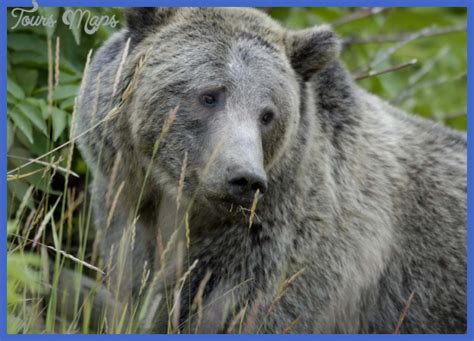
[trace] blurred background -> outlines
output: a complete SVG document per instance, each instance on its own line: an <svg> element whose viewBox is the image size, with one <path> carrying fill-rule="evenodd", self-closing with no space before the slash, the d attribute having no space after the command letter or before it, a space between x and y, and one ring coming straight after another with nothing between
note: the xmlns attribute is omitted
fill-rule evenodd
<svg viewBox="0 0 474 341"><path fill-rule="evenodd" d="M120 8L87 8L95 16L115 16L119 21L117 28L103 26L93 35L84 33L84 21L75 23L71 29L62 23L61 17L66 8L39 8L39 15L51 15L59 21L55 27L12 28L16 22L9 10L7 51L8 198L8 333L88 332L86 325L78 323L64 323L62 317L56 314L56 304L59 298L54 296L54 281L63 267L75 268L76 272L96 276L96 271L87 266L96 262L96 251L93 243L95 234L92 223L87 190L90 175L84 162L69 138L74 104L89 51L94 51L125 22ZM391 103L408 111L460 131L466 131L466 85L467 81L466 8L337 8L262 8L271 16L289 28L298 29L320 24L331 24L344 40L342 59L360 86L378 95ZM53 267L47 259L54 259Z"/></svg>

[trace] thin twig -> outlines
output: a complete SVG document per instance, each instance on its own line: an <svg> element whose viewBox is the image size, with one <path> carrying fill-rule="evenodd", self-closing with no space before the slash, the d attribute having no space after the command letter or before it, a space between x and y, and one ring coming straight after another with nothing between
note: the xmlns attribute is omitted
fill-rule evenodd
<svg viewBox="0 0 474 341"><path fill-rule="evenodd" d="M339 27L341 26L357 20L363 19L369 17L386 12L387 12L392 8L386 7L374 7L370 8L365 8L352 12L349 14L332 22L331 25L333 27Z"/></svg>
<svg viewBox="0 0 474 341"><path fill-rule="evenodd" d="M431 27L428 27L418 31L410 34L406 36L395 44L386 50L379 52L371 62L367 65L367 71L371 70L375 66L383 62L404 46L409 43L421 37L422 37L430 32L435 28Z"/></svg>
<svg viewBox="0 0 474 341"><path fill-rule="evenodd" d="M343 40L343 45L345 46L355 44L371 44L388 43L392 43L402 41L414 34L414 32L410 32L408 33L402 33L382 35L366 37L348 37ZM456 25L445 27L432 27L422 33L418 38L423 38L437 36L441 35L454 33L465 32L467 27L464 23L460 25Z"/></svg>
<svg viewBox="0 0 474 341"><path fill-rule="evenodd" d="M411 95L416 91L423 89L435 87L441 85L452 82L458 81L466 77L466 72L464 72L454 77L443 76L435 80L431 81L427 81L417 84L413 86L407 91L398 96L392 100L388 101L392 104L398 104Z"/></svg>
<svg viewBox="0 0 474 341"><path fill-rule="evenodd" d="M449 53L450 48L445 46L445 47L441 48L434 57L424 63L420 69L414 73L409 77L408 82L403 91L393 99L391 103L396 104L400 103L404 99L412 94L412 90L415 85L419 83L420 80L432 70L436 63Z"/></svg>
<svg viewBox="0 0 474 341"><path fill-rule="evenodd" d="M358 75L353 78L357 81L368 78L377 76L391 72L397 71L414 65L417 64L417 59L413 59L409 61L409 62L398 65L379 71L377 71L373 70L367 73Z"/></svg>

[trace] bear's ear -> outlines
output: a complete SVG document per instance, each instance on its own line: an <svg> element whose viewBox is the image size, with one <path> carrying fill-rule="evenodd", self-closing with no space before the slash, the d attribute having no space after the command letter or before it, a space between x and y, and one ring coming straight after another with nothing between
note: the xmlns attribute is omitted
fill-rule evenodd
<svg viewBox="0 0 474 341"><path fill-rule="evenodd" d="M167 23L171 16L175 13L177 9L172 7L139 7L135 8L127 8L125 11L125 16L126 26L131 34L132 41L139 42L158 27Z"/></svg>
<svg viewBox="0 0 474 341"><path fill-rule="evenodd" d="M325 67L329 62L338 59L341 47L340 40L334 31L327 25L323 25L304 30L288 32L285 43L288 56L291 63L296 72L303 76L305 80L309 79L312 75Z"/></svg>

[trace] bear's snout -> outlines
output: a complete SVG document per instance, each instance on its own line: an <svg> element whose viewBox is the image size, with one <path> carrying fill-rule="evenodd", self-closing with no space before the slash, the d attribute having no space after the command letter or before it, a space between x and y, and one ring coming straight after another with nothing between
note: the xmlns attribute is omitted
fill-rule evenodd
<svg viewBox="0 0 474 341"><path fill-rule="evenodd" d="M253 200L257 191L262 194L266 192L267 188L267 178L265 173L263 170L251 169L246 169L239 167L235 168L228 168L226 173L227 189L228 195L230 200L240 204L247 204L252 203Z"/></svg>

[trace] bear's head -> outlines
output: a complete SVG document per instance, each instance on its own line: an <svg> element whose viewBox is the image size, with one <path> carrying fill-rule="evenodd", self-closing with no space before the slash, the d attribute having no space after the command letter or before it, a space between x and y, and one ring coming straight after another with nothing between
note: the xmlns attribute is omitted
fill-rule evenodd
<svg viewBox="0 0 474 341"><path fill-rule="evenodd" d="M263 196L269 185L268 174L284 155L295 134L300 121L301 85L338 56L339 44L336 36L326 25L300 31L287 31L259 10L231 8L132 8L125 12L131 55L146 55L128 110L128 116L133 146L144 162L143 167L150 167L153 179L165 190L178 193L181 174L185 174L181 189L191 198L195 192L197 200L223 207L235 204L249 207L258 192ZM171 124L165 136L162 131L166 121Z"/></svg>

